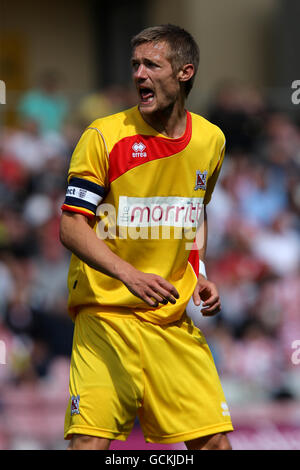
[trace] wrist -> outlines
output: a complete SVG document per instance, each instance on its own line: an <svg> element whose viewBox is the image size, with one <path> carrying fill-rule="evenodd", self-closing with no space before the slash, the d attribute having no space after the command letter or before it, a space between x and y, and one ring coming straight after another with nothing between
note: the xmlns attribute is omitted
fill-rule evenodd
<svg viewBox="0 0 300 470"><path fill-rule="evenodd" d="M124 261L124 265L123 263L122 266L118 266L117 275L116 273L116 278L125 284L126 284L133 278L134 272L136 269L130 264Z"/></svg>

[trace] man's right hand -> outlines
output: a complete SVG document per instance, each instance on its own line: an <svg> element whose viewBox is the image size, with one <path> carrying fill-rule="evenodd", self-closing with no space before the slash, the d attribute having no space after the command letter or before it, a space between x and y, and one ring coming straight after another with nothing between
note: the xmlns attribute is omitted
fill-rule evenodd
<svg viewBox="0 0 300 470"><path fill-rule="evenodd" d="M132 294L141 299L151 307L156 307L160 304L166 304L169 302L174 305L179 297L179 294L175 287L159 275L148 273L144 273L132 267L124 272L120 278L120 279Z"/></svg>
<svg viewBox="0 0 300 470"><path fill-rule="evenodd" d="M104 241L98 238L93 230L89 225L87 219L84 215L70 212L63 212L60 225L60 238L64 246L76 255L80 259L91 267L107 275L124 283L124 284L132 294L146 302L151 307L157 307L159 303L164 304L170 303L175 304L179 296L175 287L159 275L141 272L112 252L104 242Z"/></svg>

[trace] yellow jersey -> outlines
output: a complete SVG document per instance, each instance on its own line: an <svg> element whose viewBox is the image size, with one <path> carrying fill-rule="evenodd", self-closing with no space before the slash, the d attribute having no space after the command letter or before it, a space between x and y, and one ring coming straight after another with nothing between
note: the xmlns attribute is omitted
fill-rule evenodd
<svg viewBox="0 0 300 470"><path fill-rule="evenodd" d="M82 213L88 217L90 226L112 251L141 271L159 275L174 285L181 296L175 304L160 305L154 309L128 291L123 283L90 267L73 254L71 258L68 278L69 298L69 313L73 318L80 311L94 311L108 315L135 315L140 318L158 324L164 324L178 320L182 315L196 285L199 266L198 250L192 249L198 227L203 205L209 202L222 165L225 149L225 137L221 130L201 116L186 111L186 131L180 138L172 139L160 134L145 122L137 107L94 121L83 133L72 155L68 176L68 187L62 210Z"/></svg>

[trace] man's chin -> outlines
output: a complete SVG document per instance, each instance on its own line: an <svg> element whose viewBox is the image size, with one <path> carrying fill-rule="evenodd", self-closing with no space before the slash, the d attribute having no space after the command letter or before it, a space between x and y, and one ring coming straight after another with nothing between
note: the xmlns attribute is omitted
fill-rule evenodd
<svg viewBox="0 0 300 470"><path fill-rule="evenodd" d="M139 104L139 110L145 114L150 114L156 111L156 105L154 101L154 100L151 102L142 102L142 100Z"/></svg>

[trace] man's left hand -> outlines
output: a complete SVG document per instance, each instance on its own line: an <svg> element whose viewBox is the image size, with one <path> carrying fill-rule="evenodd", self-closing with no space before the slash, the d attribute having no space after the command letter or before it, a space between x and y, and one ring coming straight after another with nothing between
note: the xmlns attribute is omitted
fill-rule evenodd
<svg viewBox="0 0 300 470"><path fill-rule="evenodd" d="M197 282L193 295L193 299L196 306L198 306L202 303L201 313L205 316L212 316L220 312L221 308L221 304L217 288L215 284L207 280L204 276L200 275Z"/></svg>

